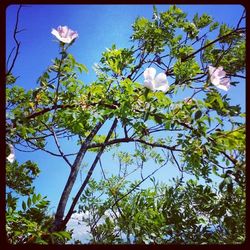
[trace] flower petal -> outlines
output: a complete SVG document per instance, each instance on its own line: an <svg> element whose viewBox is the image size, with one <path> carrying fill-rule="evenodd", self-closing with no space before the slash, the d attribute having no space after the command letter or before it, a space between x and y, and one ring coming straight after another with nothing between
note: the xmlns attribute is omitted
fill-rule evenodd
<svg viewBox="0 0 250 250"><path fill-rule="evenodd" d="M226 91L228 91L231 86L230 83L230 78L224 78L220 80L220 83L217 87Z"/></svg>
<svg viewBox="0 0 250 250"><path fill-rule="evenodd" d="M15 155L14 154L10 154L7 158L7 160L11 163L13 163L15 159Z"/></svg>
<svg viewBox="0 0 250 250"><path fill-rule="evenodd" d="M153 91L154 91L154 84L152 79L152 81L150 80L145 80L144 82L144 86L149 89Z"/></svg>
<svg viewBox="0 0 250 250"><path fill-rule="evenodd" d="M211 77L212 75L216 77L217 76L221 77L225 77L226 73L223 69L223 67L221 66L217 68L213 67L214 66L209 66L209 73Z"/></svg>
<svg viewBox="0 0 250 250"><path fill-rule="evenodd" d="M155 90L159 90L165 92L169 89L169 87L166 74L162 73L161 73L157 75L155 79Z"/></svg>
<svg viewBox="0 0 250 250"><path fill-rule="evenodd" d="M78 36L77 32L73 31L70 31L70 36L72 40L78 37Z"/></svg>
<svg viewBox="0 0 250 250"><path fill-rule="evenodd" d="M210 80L214 86L215 84L216 88L220 83L221 79L220 77L212 75L210 78Z"/></svg>
<svg viewBox="0 0 250 250"><path fill-rule="evenodd" d="M67 38L60 37L62 38L58 39L64 43L69 43L73 40L69 37L65 37Z"/></svg>
<svg viewBox="0 0 250 250"><path fill-rule="evenodd" d="M10 153L8 157L7 156L7 160L11 163L13 163L15 159L14 149L13 145L9 144L8 145L10 149Z"/></svg>
<svg viewBox="0 0 250 250"><path fill-rule="evenodd" d="M153 80L156 74L156 69L151 67L149 68L148 68L144 71L143 75L144 75L145 80Z"/></svg>
<svg viewBox="0 0 250 250"><path fill-rule="evenodd" d="M216 74L220 77L225 77L226 76L226 72L218 68L216 71ZM222 67L221 66L221 68L222 68Z"/></svg>
<svg viewBox="0 0 250 250"><path fill-rule="evenodd" d="M162 73L159 73L156 77L155 79L156 85L164 83L167 83L167 79L166 74Z"/></svg>
<svg viewBox="0 0 250 250"><path fill-rule="evenodd" d="M59 32L55 29L53 28L51 32L51 35L52 33L55 37L56 35L56 38L60 40L61 37L60 36Z"/></svg>
<svg viewBox="0 0 250 250"><path fill-rule="evenodd" d="M230 78L226 77L226 72L224 71L222 66L217 67L219 68L215 68L212 66L207 67L209 68L210 79L211 83L215 85L217 87L226 91L230 88Z"/></svg>
<svg viewBox="0 0 250 250"><path fill-rule="evenodd" d="M70 30L67 26L62 26L60 30L60 33L61 37L65 38L69 36L68 35Z"/></svg>
<svg viewBox="0 0 250 250"><path fill-rule="evenodd" d="M167 84L162 85L157 87L155 87L155 90L161 91L165 93L166 92L168 91L169 87L169 85Z"/></svg>
<svg viewBox="0 0 250 250"><path fill-rule="evenodd" d="M212 66L208 66L209 70L209 74L211 75L215 72L216 68Z"/></svg>
<svg viewBox="0 0 250 250"><path fill-rule="evenodd" d="M51 33L55 36L56 36L57 39L64 43L71 43L74 39L78 37L78 36L77 32L70 29L66 26L58 26L58 28L56 29L52 29L52 31Z"/></svg>

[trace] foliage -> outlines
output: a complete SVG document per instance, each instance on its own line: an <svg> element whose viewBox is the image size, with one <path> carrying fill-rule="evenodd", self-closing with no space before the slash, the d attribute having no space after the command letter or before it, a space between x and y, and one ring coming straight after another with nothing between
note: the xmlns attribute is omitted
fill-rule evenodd
<svg viewBox="0 0 250 250"><path fill-rule="evenodd" d="M18 198L15 197L10 193L7 194L6 218L7 224L6 223L7 238L9 243L14 244L46 244L55 242L60 243L58 242L64 243L72 237L68 232L64 231L51 233L49 230L53 221L53 217L48 215L48 211L49 201L46 200L46 197L43 197L39 194L34 194L28 197L26 202L22 200L22 209L18 210L17 205Z"/></svg>
<svg viewBox="0 0 250 250"><path fill-rule="evenodd" d="M81 76L88 71L85 65L76 61L75 57L69 51L75 40L69 44L59 43L60 53L37 80L37 86L33 89L26 90L18 85L19 79L12 74L15 59L6 75L6 143L15 145L16 150L28 149L32 151L39 150L54 156L61 157L70 168L70 173L61 197L55 216L48 215L48 201L35 193L31 183L40 171L36 163L28 161L20 165L16 162L6 164L6 178L8 187L22 195L28 195L27 202L22 202L22 210L17 209L18 198L9 193L7 195L7 233L9 242L13 244L34 243L43 244L52 243L63 244L71 237L65 228L80 198L79 212L89 212L89 216L85 221L89 225L93 243L194 243L198 244L213 243L243 243L245 235L245 114L240 105L233 104L229 96L218 90L210 81L207 66L223 67L231 79L231 92L239 85L238 78L245 78L245 29L241 23L244 18L244 12L236 27L220 24L207 14L196 14L191 21L187 19L187 14L175 5L171 5L168 10L160 13L154 6L152 20L139 16L133 24L133 33L130 38L133 45L129 48L117 48L115 44L102 53L100 62L95 65L96 81L86 84L80 80ZM108 178L103 172L103 180L98 182L90 178L98 162L102 168L101 156L109 150L118 150L119 174ZM146 89L139 78L147 67L153 66L166 75L171 86L166 93ZM153 186L142 190L139 186L166 165L176 168L182 176L174 182L172 186L153 181ZM77 194L70 205L69 211L65 214L65 208L85 155L88 151L96 153L95 157ZM64 153L60 145L70 138L77 140L78 152ZM140 173L141 178L131 183L126 178L134 171ZM131 145L132 154L119 150L122 143ZM145 177L144 167L146 163L150 165L151 174ZM221 178L219 184L214 183L214 176ZM184 175L193 177L184 183ZM18 55L19 46L12 51ZM69 156L75 156L73 163L69 160ZM185 99L180 97L187 94L193 93ZM112 163L109 168L115 169Z"/></svg>
<svg viewBox="0 0 250 250"><path fill-rule="evenodd" d="M7 242L13 244L47 244L52 243L63 244L71 238L71 234L67 231L51 232L50 229L54 219L52 215L49 215L49 202L46 198L41 196L41 194L36 194L33 184L34 179L39 175L40 171L36 163L29 161L19 165L16 159L12 164L7 161L6 168L6 183L7 187L6 200L6 220ZM23 199L27 196L26 203Z"/></svg>
<svg viewBox="0 0 250 250"><path fill-rule="evenodd" d="M230 178L227 174L221 176L223 179L219 186L219 190L208 185L201 185L194 179L190 179L185 183L175 179L173 185L170 186L162 183L157 183L152 179L154 186L150 188L138 190L132 190L135 183L121 182L119 178L112 177L104 181L96 182L92 180L82 196L78 211L85 213L83 220L90 229L91 239L90 243L100 244L101 243L114 244L118 243L135 244L148 244L152 243L161 244L171 243L186 244L206 244L211 243L229 244L242 243L245 239L245 200L244 191L245 185L241 182L236 181L233 173ZM225 187L228 192L223 192Z"/></svg>
<svg viewBox="0 0 250 250"><path fill-rule="evenodd" d="M7 161L6 168L6 185L10 188L23 195L28 195L33 193L34 191L34 187L32 187L32 183L35 178L37 177L40 172L40 170L37 165L37 164L30 161L25 162L24 164L18 165L17 161L16 161L12 164L8 162Z"/></svg>

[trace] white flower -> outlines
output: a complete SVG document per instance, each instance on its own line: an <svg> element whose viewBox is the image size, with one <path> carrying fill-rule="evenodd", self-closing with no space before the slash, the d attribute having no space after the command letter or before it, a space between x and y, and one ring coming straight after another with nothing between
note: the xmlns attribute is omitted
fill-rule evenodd
<svg viewBox="0 0 250 250"><path fill-rule="evenodd" d="M10 153L8 157L7 156L7 160L11 163L13 163L15 159L14 149L13 145L9 144L8 145L10 149Z"/></svg>
<svg viewBox="0 0 250 250"><path fill-rule="evenodd" d="M75 39L78 37L78 33L77 32L70 29L66 26L58 26L58 28L56 29L52 29L51 34L52 34L59 40L64 43L70 43Z"/></svg>
<svg viewBox="0 0 250 250"><path fill-rule="evenodd" d="M216 68L212 66L209 66L210 81L218 88L222 89L223 90L228 91L230 87L230 78L226 77L226 73L223 69L223 67L220 67Z"/></svg>
<svg viewBox="0 0 250 250"><path fill-rule="evenodd" d="M170 88L169 87L166 75L163 73L159 73L155 78L156 72L156 71L154 68L150 67L145 70L143 74L145 79L144 82L144 86L153 91L157 91L168 92L166 91Z"/></svg>

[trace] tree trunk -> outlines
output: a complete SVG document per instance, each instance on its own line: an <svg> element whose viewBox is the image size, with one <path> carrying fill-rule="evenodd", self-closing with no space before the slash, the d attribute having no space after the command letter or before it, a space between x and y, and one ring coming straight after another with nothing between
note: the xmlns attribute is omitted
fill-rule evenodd
<svg viewBox="0 0 250 250"><path fill-rule="evenodd" d="M70 218L73 213L75 207L83 191L87 185L97 164L100 159L100 158L104 151L105 147L105 143L108 142L111 137L113 132L117 125L118 120L116 117L112 125L104 142L104 145L102 146L97 154L95 159L90 169L89 170L87 175L82 185L75 196L70 208L67 214L64 219L61 223L61 230L65 228Z"/></svg>
<svg viewBox="0 0 250 250"><path fill-rule="evenodd" d="M55 219L53 225L51 229L52 232L57 231L63 230L61 227L62 221L63 223L63 218L65 210L66 205L73 186L76 180L80 167L81 163L90 143L98 131L104 123L105 123L106 119L102 122L98 123L87 137L85 141L82 145L77 155L73 165L70 172L68 179L60 199L55 216Z"/></svg>

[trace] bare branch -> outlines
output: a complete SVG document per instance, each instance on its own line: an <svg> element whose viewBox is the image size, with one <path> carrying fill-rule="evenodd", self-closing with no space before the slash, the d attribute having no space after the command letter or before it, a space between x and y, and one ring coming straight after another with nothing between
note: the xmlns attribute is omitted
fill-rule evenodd
<svg viewBox="0 0 250 250"><path fill-rule="evenodd" d="M121 197L117 199L118 198L114 197L115 198L115 202L113 203L111 207L113 210L114 206L117 206L119 208L118 204L119 202L120 201L131 193L145 181L153 175L159 170L167 164L168 160L169 159L167 159L164 164L163 163L160 167L153 171L153 172L143 179L136 185L134 187ZM99 216L99 217L95 222L93 226L94 228L98 222L101 218L103 214ZM125 178L126 177L122 178L125 179ZM122 217L122 214L121 215Z"/></svg>
<svg viewBox="0 0 250 250"><path fill-rule="evenodd" d="M100 159L101 156L104 151L105 147L105 143L109 140L116 126L117 126L118 120L116 117L111 127L105 140L104 144L99 151L90 169L89 170L87 175L82 185L74 198L74 199L66 216L65 217L65 218L61 224L60 227L62 229L65 227L69 220L80 197L84 189L88 183L91 176L96 166L96 165Z"/></svg>
<svg viewBox="0 0 250 250"><path fill-rule="evenodd" d="M167 159L164 164L163 163L160 167L153 171L153 172L143 179L128 192L118 199L116 201L112 206L113 207L120 201L124 198L131 193L145 181L152 176L163 167L166 166L166 165L168 161L168 159Z"/></svg>
<svg viewBox="0 0 250 250"><path fill-rule="evenodd" d="M61 73L61 69L64 58L65 58L64 53L66 53L64 49L64 47L62 47L61 57L60 60L58 69L56 79L57 77L57 84L55 94L54 105L55 107L54 112L52 117L52 121L54 121L55 116L57 108L57 104L59 91L60 81Z"/></svg>
<svg viewBox="0 0 250 250"><path fill-rule="evenodd" d="M16 20L14 31L13 38L16 44L16 45L12 50L8 58L7 62L9 61L11 54L15 51L14 57L13 59L10 67L6 74L6 76L10 74L14 66L17 59L17 55L18 57L21 42L17 40L17 36L16 38L17 33L21 31L18 31L19 19L20 11L22 7L22 5L19 5L19 7L17 11Z"/></svg>
<svg viewBox="0 0 250 250"><path fill-rule="evenodd" d="M101 157L99 160L99 164L103 175L104 179L107 180L104 170L102 166Z"/></svg>
<svg viewBox="0 0 250 250"><path fill-rule="evenodd" d="M183 167L182 169L178 162L172 150L170 151L175 163L176 163L177 166L180 172L183 172Z"/></svg>
<svg viewBox="0 0 250 250"><path fill-rule="evenodd" d="M140 143L154 147L164 148L165 149L176 151L180 151L181 152L183 150L175 148L179 145L171 146L169 146L158 143L151 143L146 141L142 139L126 138L120 138L112 140L111 140L105 143L94 143L89 145L88 148L94 148L98 147L107 146L119 143L123 143L123 142L127 143L132 142L140 142Z"/></svg>
<svg viewBox="0 0 250 250"><path fill-rule="evenodd" d="M72 165L64 154L62 150L61 149L57 136L53 128L54 127L50 128L51 133L52 132L54 140L58 149L58 150L60 153L62 157L68 165L72 168Z"/></svg>
<svg viewBox="0 0 250 250"><path fill-rule="evenodd" d="M65 186L58 205L53 226L52 225L51 231L56 231L61 228L64 227L63 222L63 218L66 205L70 194L77 177L80 167L83 158L88 149L88 147L90 143L96 134L106 121L107 119L106 117L102 122L98 122L91 132L87 137L81 147L77 155L73 165L69 176L67 182Z"/></svg>

